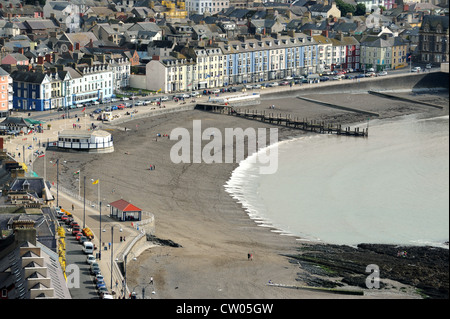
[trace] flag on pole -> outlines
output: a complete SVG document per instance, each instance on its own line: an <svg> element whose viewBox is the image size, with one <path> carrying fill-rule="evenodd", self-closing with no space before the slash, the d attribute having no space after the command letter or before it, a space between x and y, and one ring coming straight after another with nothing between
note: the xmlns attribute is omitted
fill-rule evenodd
<svg viewBox="0 0 450 319"><path fill-rule="evenodd" d="M98 184L99 180L98 179L96 180L92 183L93 185Z"/></svg>
<svg viewBox="0 0 450 319"><path fill-rule="evenodd" d="M44 154L40 155L39 154L38 158L44 157L46 155Z"/></svg>
<svg viewBox="0 0 450 319"><path fill-rule="evenodd" d="M80 171L80 170L76 171L72 174L75 175L79 175Z"/></svg>
<svg viewBox="0 0 450 319"><path fill-rule="evenodd" d="M83 113L85 111L86 107L84 107L82 111Z"/></svg>
<svg viewBox="0 0 450 319"><path fill-rule="evenodd" d="M161 91L163 89L161 88L156 91L157 93Z"/></svg>

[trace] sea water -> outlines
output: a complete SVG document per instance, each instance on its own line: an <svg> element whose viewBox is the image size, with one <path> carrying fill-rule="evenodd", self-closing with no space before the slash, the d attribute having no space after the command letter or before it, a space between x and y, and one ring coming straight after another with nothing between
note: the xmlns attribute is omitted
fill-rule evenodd
<svg viewBox="0 0 450 319"><path fill-rule="evenodd" d="M355 246L360 243L374 243L420 245L440 245L449 239L449 117L422 118L416 114L393 119L369 121L360 127L369 126L369 138L313 134L278 143L278 169L275 174L259 175L258 164L252 164L250 159L242 161L225 186L230 195L241 203L248 213L259 225L270 227L283 234L298 236L302 240Z"/></svg>

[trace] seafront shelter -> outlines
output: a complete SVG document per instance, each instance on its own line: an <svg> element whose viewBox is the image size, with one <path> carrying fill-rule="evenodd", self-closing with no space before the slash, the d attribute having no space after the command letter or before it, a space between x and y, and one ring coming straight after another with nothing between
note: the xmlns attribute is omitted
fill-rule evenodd
<svg viewBox="0 0 450 319"><path fill-rule="evenodd" d="M140 221L141 219L142 211L141 209L122 199L110 203L110 217L117 219L120 221Z"/></svg>
<svg viewBox="0 0 450 319"><path fill-rule="evenodd" d="M73 150L93 152L102 153L108 153L114 151L113 143L113 139L111 134L105 131L101 130L88 131L82 130L65 130L58 133L58 140L55 145L60 149Z"/></svg>

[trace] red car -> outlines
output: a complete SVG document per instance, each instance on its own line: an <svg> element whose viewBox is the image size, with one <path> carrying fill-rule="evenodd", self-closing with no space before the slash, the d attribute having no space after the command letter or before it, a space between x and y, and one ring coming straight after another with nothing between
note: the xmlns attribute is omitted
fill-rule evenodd
<svg viewBox="0 0 450 319"><path fill-rule="evenodd" d="M75 237L76 240L79 241L80 237L84 235L80 232L76 234Z"/></svg>
<svg viewBox="0 0 450 319"><path fill-rule="evenodd" d="M76 226L72 228L72 235L78 235L76 234L81 233L81 230L79 226Z"/></svg>
<svg viewBox="0 0 450 319"><path fill-rule="evenodd" d="M125 107L125 105L124 104L121 104L117 105L117 108L120 109L124 109Z"/></svg>
<svg viewBox="0 0 450 319"><path fill-rule="evenodd" d="M62 215L61 218L62 221L66 221L68 218L68 216L66 215Z"/></svg>

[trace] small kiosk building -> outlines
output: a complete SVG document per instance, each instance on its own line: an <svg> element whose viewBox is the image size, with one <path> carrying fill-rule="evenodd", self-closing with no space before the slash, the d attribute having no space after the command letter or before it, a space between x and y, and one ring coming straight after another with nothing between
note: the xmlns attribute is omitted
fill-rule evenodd
<svg viewBox="0 0 450 319"><path fill-rule="evenodd" d="M142 211L141 209L122 199L110 203L110 217L117 219L120 221L140 221L141 219Z"/></svg>

